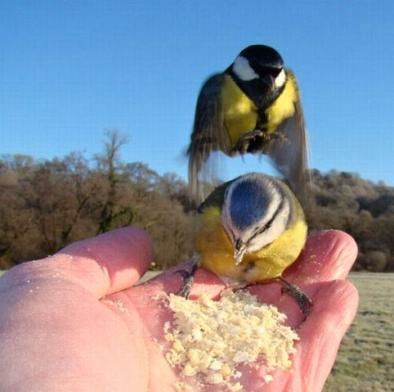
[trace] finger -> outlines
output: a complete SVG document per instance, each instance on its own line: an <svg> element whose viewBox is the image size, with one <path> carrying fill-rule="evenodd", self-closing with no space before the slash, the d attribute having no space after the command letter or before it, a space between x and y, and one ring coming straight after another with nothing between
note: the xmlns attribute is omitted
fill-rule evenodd
<svg viewBox="0 0 394 392"><path fill-rule="evenodd" d="M296 346L296 352L292 359L293 365L291 371L277 370L271 374L273 378L273 382L264 385L263 377L267 370L264 366L255 369L251 376L250 385L254 386L249 390L257 390L259 386L268 392L281 390L298 391L321 391L325 381L331 371L341 341L345 333L355 316L358 304L358 293L354 286L346 281L340 280L322 283L314 299L315 303L312 313L297 331L300 339Z"/></svg>
<svg viewBox="0 0 394 392"><path fill-rule="evenodd" d="M290 390L321 390L325 381L329 374L335 360L340 343L356 314L358 305L359 298L357 290L350 282L344 281L332 281L334 282L324 283L316 294L314 301L315 302L313 311L308 319L302 325L299 330L300 344L297 354L297 362L299 369L300 378L298 381L304 388L295 388Z"/></svg>
<svg viewBox="0 0 394 392"><path fill-rule="evenodd" d="M350 236L343 232L334 230L316 232L309 237L304 251L297 262L286 271L284 277L290 277L292 282L310 283L323 280L342 279L346 277L355 259L357 252L357 247L354 241ZM184 263L168 270L158 276L149 282L156 285L165 292L175 292L179 290L182 284L182 276L176 271L183 270L190 270L192 264L188 263ZM191 295L198 295L203 291L209 291L212 296L216 295L220 289L224 287L223 283L213 274L205 270L199 268L196 273ZM272 298L277 297L280 292L281 287L280 283L267 286L267 295Z"/></svg>
<svg viewBox="0 0 394 392"><path fill-rule="evenodd" d="M316 291L319 290L321 282L331 281L335 279L345 279L354 262L357 252L357 247L353 239L345 233L340 231L330 230L315 233L309 237L305 248L298 261L284 273L284 277L293 284L299 286L303 292L311 298L314 304ZM249 290L259 297L263 302L275 305L283 312L287 314L288 320L288 324L294 327L299 326L305 317L302 313L299 306L294 299L290 295L282 293L283 286L279 283L275 282L273 283L256 285Z"/></svg>
<svg viewBox="0 0 394 392"><path fill-rule="evenodd" d="M72 262L75 267L72 273L78 275L81 280L81 284L87 285L94 291L102 296L122 290L131 286L136 283L149 267L153 257L153 249L149 237L146 232L139 228L132 227L128 227L111 231L107 233L85 240L75 243L63 249L55 257L69 256Z"/></svg>
<svg viewBox="0 0 394 392"><path fill-rule="evenodd" d="M15 282L37 282L49 284L53 281L57 284L66 283L77 284L90 292L98 298L121 290L131 286L136 282L149 266L153 254L151 244L148 235L141 229L129 227L116 230L85 240L72 244L53 256L40 260L21 264L8 272L6 276L10 283Z"/></svg>
<svg viewBox="0 0 394 392"><path fill-rule="evenodd" d="M295 283L299 282L305 284L346 278L357 256L357 246L352 237L341 231L331 230L321 231L311 234L308 239L305 248L297 261L285 271L284 277Z"/></svg>

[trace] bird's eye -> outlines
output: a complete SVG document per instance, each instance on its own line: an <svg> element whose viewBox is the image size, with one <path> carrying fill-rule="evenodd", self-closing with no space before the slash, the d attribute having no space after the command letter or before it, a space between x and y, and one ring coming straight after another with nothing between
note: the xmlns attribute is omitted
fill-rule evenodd
<svg viewBox="0 0 394 392"><path fill-rule="evenodd" d="M266 230L266 226L262 226L264 227L256 227L253 232L248 242L252 241L255 238Z"/></svg>
<svg viewBox="0 0 394 392"><path fill-rule="evenodd" d="M235 242L235 246L234 244L236 250L239 251L241 249L242 245L242 241L239 239L238 238Z"/></svg>
<svg viewBox="0 0 394 392"><path fill-rule="evenodd" d="M273 219L272 219L266 223L263 227L259 227L255 228L253 233L251 237L251 239L253 239L260 234L261 234L267 230L271 228L273 221Z"/></svg>

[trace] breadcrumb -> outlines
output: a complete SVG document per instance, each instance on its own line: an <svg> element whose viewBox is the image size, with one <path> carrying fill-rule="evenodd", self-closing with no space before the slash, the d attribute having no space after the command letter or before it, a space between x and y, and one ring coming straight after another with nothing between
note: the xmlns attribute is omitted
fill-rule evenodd
<svg viewBox="0 0 394 392"><path fill-rule="evenodd" d="M284 325L287 316L273 306L260 303L256 297L246 291L236 291L224 290L219 301L211 300L207 294L202 294L197 301L188 300L180 296L170 294L168 298L168 306L174 313L174 320L164 324L164 334L166 341L170 343L170 348L165 356L171 366L178 367L183 375L187 377L198 376L201 382L205 384L220 384L226 386L229 391L235 392L242 391L242 384L236 380L242 375L235 367L240 364L251 365L262 358L269 371L262 379L267 383L273 380L272 375L268 373L276 369L287 369L291 367L291 355L295 352L294 341L299 339L295 331Z"/></svg>

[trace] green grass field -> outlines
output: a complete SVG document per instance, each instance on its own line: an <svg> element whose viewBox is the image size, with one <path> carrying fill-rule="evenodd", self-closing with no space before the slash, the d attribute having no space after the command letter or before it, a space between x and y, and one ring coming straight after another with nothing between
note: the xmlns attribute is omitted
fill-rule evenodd
<svg viewBox="0 0 394 392"><path fill-rule="evenodd" d="M329 392L355 391L360 392L376 391L377 392L394 391L394 274L360 273L352 273L350 279L359 290L360 302L358 313L354 322L343 341L333 370L326 384L324 391Z"/></svg>

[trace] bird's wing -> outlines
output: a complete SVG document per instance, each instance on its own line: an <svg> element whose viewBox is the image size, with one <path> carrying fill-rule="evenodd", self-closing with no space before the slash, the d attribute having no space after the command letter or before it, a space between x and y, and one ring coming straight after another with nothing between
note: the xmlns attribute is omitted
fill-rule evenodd
<svg viewBox="0 0 394 392"><path fill-rule="evenodd" d="M189 159L189 185L192 197L198 202L201 202L206 195L204 189L209 182L213 180L214 174L212 168L208 168L204 165L213 151L228 151L230 142L228 134L224 124L224 119L220 97L221 90L224 79L224 74L216 74L207 79L202 87L198 97L195 114L194 125L190 143L187 152Z"/></svg>
<svg viewBox="0 0 394 392"><path fill-rule="evenodd" d="M276 167L279 171L289 182L292 189L300 200L304 202L307 195L307 189L309 182L307 140L303 111L300 100L294 103L295 111L293 116L287 119L280 124L277 129L277 136L270 145L267 152L272 159Z"/></svg>

